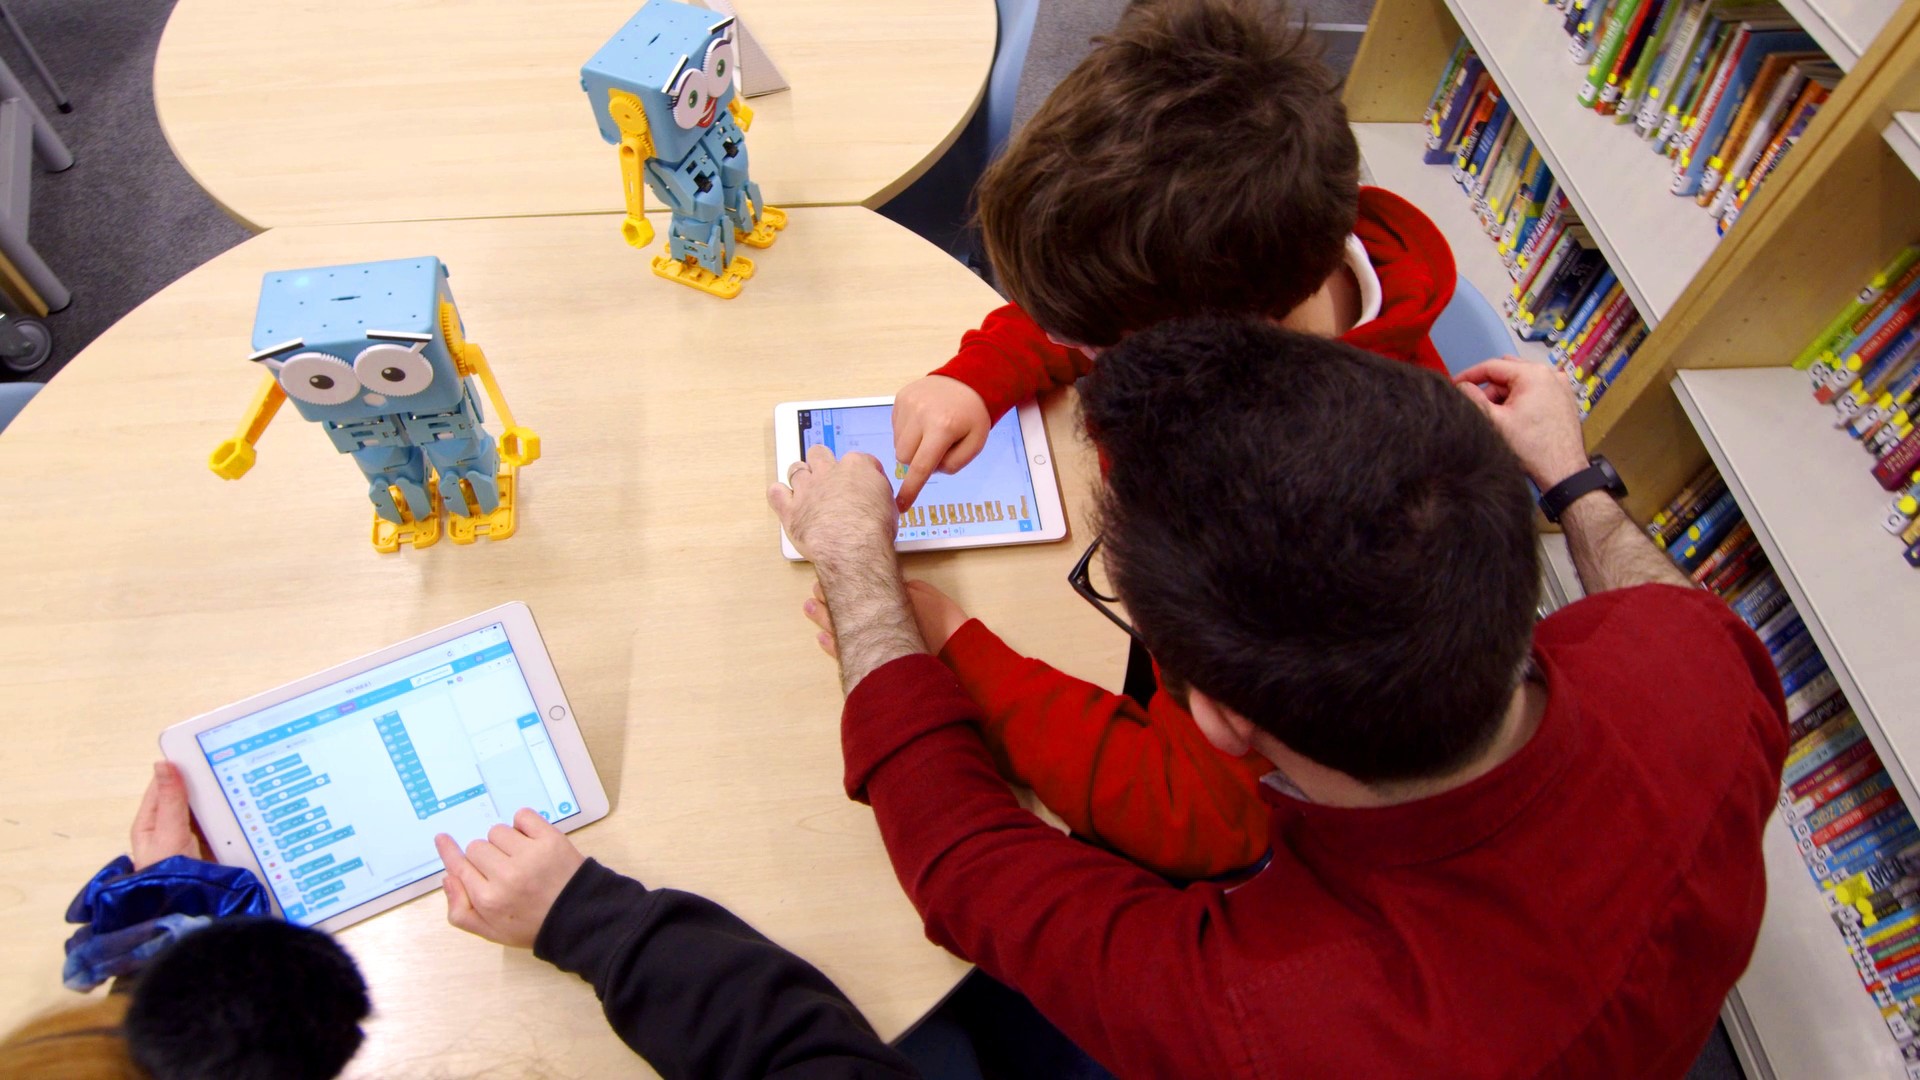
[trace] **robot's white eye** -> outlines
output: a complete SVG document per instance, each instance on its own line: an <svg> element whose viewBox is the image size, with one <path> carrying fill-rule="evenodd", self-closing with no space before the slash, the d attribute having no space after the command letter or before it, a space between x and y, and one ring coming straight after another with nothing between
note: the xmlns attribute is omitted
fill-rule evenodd
<svg viewBox="0 0 1920 1080"><path fill-rule="evenodd" d="M707 80L703 72L690 68L676 81L674 90L670 97L673 103L672 112L675 123L683 129L691 129L712 123L715 96L710 94Z"/></svg>
<svg viewBox="0 0 1920 1080"><path fill-rule="evenodd" d="M731 32L711 43L702 67L708 78L708 90L715 96L723 94L729 87L734 86L737 75L737 47Z"/></svg>
<svg viewBox="0 0 1920 1080"><path fill-rule="evenodd" d="M280 366L277 374L282 387L291 396L301 401L317 405L337 405L353 400L362 390L355 376L354 369L343 360L323 353L307 352L295 355Z"/></svg>
<svg viewBox="0 0 1920 1080"><path fill-rule="evenodd" d="M359 381L367 390L390 396L406 396L419 393L431 385L434 375L431 362L422 354L406 347L394 344L375 344L359 353L352 368Z"/></svg>

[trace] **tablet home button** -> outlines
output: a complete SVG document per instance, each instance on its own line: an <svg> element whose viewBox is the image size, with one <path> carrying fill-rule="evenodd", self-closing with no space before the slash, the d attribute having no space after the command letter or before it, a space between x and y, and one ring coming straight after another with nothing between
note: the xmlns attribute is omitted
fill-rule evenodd
<svg viewBox="0 0 1920 1080"><path fill-rule="evenodd" d="M549 709L549 718L555 721L561 720L565 715L565 708L557 705Z"/></svg>
<svg viewBox="0 0 1920 1080"><path fill-rule="evenodd" d="M1045 465L1047 461L1045 454L1039 454L1034 456L1033 461L1035 465Z"/></svg>

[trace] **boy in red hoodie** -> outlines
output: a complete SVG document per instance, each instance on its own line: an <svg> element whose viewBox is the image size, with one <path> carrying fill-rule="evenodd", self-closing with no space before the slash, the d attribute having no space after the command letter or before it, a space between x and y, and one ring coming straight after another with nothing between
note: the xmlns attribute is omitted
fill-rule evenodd
<svg viewBox="0 0 1920 1080"><path fill-rule="evenodd" d="M1136 4L1056 90L979 183L979 212L989 257L1011 303L991 313L947 364L898 393L894 414L896 457L910 467L898 497L904 510L934 470L953 472L973 459L1001 414L1047 388L1069 385L1125 335L1171 318L1207 312L1262 315L1287 328L1341 340L1379 355L1446 372L1427 335L1456 284L1452 253L1434 224L1391 192L1358 186L1358 150L1330 73L1299 23L1274 0L1153 0ZM1245 867L1267 851L1268 810L1256 791L1267 761L1227 758L1207 745L1180 704L1157 692L1146 707L1017 654L937 591L918 583L912 594L925 623L960 625L939 654L982 708L987 743L1007 775L1030 788L1076 831L1173 877L1208 877Z"/></svg>

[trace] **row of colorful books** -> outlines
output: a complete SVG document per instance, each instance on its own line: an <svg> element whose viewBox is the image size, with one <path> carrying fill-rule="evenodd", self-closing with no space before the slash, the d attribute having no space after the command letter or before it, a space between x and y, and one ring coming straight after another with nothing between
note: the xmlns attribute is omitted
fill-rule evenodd
<svg viewBox="0 0 1920 1080"><path fill-rule="evenodd" d="M1920 1077L1920 886L1920 830L1720 475L1711 466L1690 482L1648 525L1653 538L1693 580L1722 598L1765 644L1780 676L1787 705L1790 747L1783 774L1780 813L1823 896L1857 971L1905 1056L1910 1076Z"/></svg>
<svg viewBox="0 0 1920 1080"><path fill-rule="evenodd" d="M1716 219L1722 234L1797 141L1843 74L1784 10L1768 0L1549 0L1561 10L1573 60L1587 68L1577 91L1577 101L1633 131L1673 162L1671 193L1693 199Z"/></svg>
<svg viewBox="0 0 1920 1080"><path fill-rule="evenodd" d="M1798 355L1793 366L1808 372L1815 401L1834 409L1834 426L1859 442L1872 459L1871 473L1884 489L1895 493L1882 524L1904 546L1907 563L1920 567L1920 433L1916 433L1914 397L1920 392L1920 243L1904 247Z"/></svg>
<svg viewBox="0 0 1920 1080"><path fill-rule="evenodd" d="M1583 415L1590 410L1645 340L1648 328L1505 97L1464 37L1457 45L1429 101L1424 120L1427 135L1425 161L1450 166L1514 282L1501 303L1513 329L1522 340L1548 343L1552 362L1570 378L1580 398Z"/></svg>

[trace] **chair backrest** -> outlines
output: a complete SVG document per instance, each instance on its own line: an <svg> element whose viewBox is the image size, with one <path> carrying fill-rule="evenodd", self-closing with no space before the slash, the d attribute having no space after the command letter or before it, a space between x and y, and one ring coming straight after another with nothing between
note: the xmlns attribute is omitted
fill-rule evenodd
<svg viewBox="0 0 1920 1080"><path fill-rule="evenodd" d="M998 36L995 59L989 76L984 106L987 117L987 157L989 161L998 155L1010 135L1016 98L1035 24L1039 0L997 0Z"/></svg>
<svg viewBox="0 0 1920 1080"><path fill-rule="evenodd" d="M1516 354L1516 343L1505 321L1488 301L1466 279L1459 279L1451 300L1434 322L1429 338L1450 372L1457 374L1487 359Z"/></svg>
<svg viewBox="0 0 1920 1080"><path fill-rule="evenodd" d="M4 430L26 405L40 390L43 384L35 382L0 382L0 432Z"/></svg>

